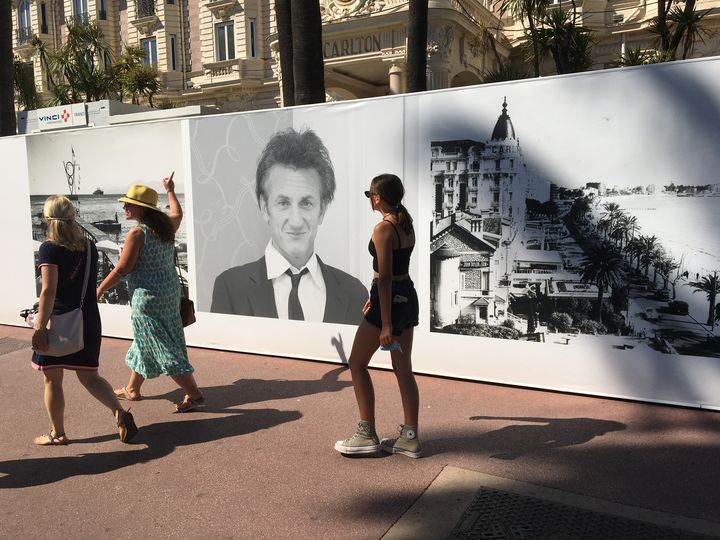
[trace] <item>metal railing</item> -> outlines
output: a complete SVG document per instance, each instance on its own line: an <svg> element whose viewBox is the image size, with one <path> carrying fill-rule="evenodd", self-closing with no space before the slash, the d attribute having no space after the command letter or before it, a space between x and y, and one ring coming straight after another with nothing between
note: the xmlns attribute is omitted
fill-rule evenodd
<svg viewBox="0 0 720 540"><path fill-rule="evenodd" d="M20 45L28 44L33 36L32 29L30 26L25 26L23 27L18 27L16 31L17 42L19 46Z"/></svg>
<svg viewBox="0 0 720 540"><path fill-rule="evenodd" d="M83 12L85 13L77 13L73 15L72 20L75 24L86 25L90 24L90 18L88 12Z"/></svg>
<svg viewBox="0 0 720 540"><path fill-rule="evenodd" d="M139 19L147 17L155 16L156 12L155 0L136 0L136 17Z"/></svg>

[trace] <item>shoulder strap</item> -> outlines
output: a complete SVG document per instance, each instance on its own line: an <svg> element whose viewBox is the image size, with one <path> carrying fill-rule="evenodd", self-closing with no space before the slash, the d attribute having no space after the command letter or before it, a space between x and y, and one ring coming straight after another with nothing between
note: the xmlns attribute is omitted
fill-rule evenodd
<svg viewBox="0 0 720 540"><path fill-rule="evenodd" d="M84 304L84 300L85 296L90 272L91 260L91 244L89 239L86 239L86 249L87 253L86 260L85 271L82 289L80 307L82 308Z"/></svg>
<svg viewBox="0 0 720 540"><path fill-rule="evenodd" d="M384 218L383 217L383 221L389 222L392 226L396 234L398 241L398 249L402 249L402 241L396 225L392 220L388 220Z"/></svg>

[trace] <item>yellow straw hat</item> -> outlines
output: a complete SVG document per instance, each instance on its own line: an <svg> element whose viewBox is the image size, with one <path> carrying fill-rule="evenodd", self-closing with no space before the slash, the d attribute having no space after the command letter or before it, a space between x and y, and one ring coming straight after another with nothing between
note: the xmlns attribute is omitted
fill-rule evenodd
<svg viewBox="0 0 720 540"><path fill-rule="evenodd" d="M157 206L158 196L157 192L151 188L141 184L132 184L128 190L126 196L119 198L118 201L132 204L159 211L161 211Z"/></svg>

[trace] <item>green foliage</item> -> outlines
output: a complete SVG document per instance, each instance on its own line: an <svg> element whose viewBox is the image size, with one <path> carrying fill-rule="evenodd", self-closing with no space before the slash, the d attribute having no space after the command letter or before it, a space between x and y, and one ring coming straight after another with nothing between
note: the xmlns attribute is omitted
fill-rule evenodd
<svg viewBox="0 0 720 540"><path fill-rule="evenodd" d="M482 84L524 79L528 77L527 71L521 70L517 70L508 62L503 63L498 67L491 70L486 70L481 76L481 82Z"/></svg>
<svg viewBox="0 0 720 540"><path fill-rule="evenodd" d="M662 62L673 61L677 59L678 53L681 49L681 58L686 60L693 51L698 42L704 43L706 37L712 35L709 31L702 27L701 23L712 10L697 11L696 6L697 0L687 0L678 2L662 2L665 7L664 11L659 11L658 15L651 20L648 30L658 36L658 50L657 61Z"/></svg>
<svg viewBox="0 0 720 540"><path fill-rule="evenodd" d="M41 105L41 101L35 83L33 64L30 62L25 62L15 56L13 63L13 81L19 104L25 110L38 109Z"/></svg>
<svg viewBox="0 0 720 540"><path fill-rule="evenodd" d="M553 59L558 74L573 73L587 70L592 66L591 47L592 43L591 32L587 27L575 25L575 13L561 8L556 8L545 12L540 20L540 26L537 31L537 41L541 56L551 55Z"/></svg>
<svg viewBox="0 0 720 540"><path fill-rule="evenodd" d="M132 98L133 103L139 103L141 97L147 98L152 107L152 98L159 91L158 71L156 67L144 63L145 51L141 46L126 46L121 56L114 58L110 47L96 21L87 24L67 21L67 39L63 46L56 51L49 51L42 40L34 36L31 42L48 76L51 105L69 104L84 101L94 101L102 99L123 99L126 95Z"/></svg>

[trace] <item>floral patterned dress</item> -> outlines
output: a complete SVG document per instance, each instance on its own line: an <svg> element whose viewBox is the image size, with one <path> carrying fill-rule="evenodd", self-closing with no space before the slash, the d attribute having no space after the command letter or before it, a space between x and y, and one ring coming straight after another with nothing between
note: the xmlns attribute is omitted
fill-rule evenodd
<svg viewBox="0 0 720 540"><path fill-rule="evenodd" d="M174 244L161 241L147 225L140 223L139 228L144 232L145 241L133 271L126 276L128 288L131 295L131 317L134 339L127 353L125 362L127 366L147 379L155 378L162 374L171 376L192 373L194 370L188 360L184 332L179 310L180 300L180 287L174 264Z"/></svg>

